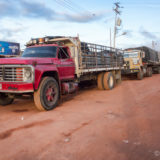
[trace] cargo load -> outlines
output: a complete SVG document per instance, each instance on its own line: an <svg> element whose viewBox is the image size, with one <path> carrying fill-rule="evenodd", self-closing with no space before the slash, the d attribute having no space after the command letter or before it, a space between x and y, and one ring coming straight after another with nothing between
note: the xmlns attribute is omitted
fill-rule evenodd
<svg viewBox="0 0 160 160"><path fill-rule="evenodd" d="M135 50L140 50L144 52L145 54L144 58L143 59L144 64L145 63L149 62L147 63L151 63L160 62L160 60L158 56L158 52L148 47L144 46L140 47L134 48L130 48L130 49ZM127 50L129 50L128 48Z"/></svg>

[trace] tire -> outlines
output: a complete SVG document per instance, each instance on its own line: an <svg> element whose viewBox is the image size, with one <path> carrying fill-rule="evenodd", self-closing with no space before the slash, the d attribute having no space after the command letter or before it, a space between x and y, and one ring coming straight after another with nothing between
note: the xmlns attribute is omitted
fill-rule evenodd
<svg viewBox="0 0 160 160"><path fill-rule="evenodd" d="M14 99L15 98L10 98L7 94L3 93L0 93L0 105L5 106L13 103Z"/></svg>
<svg viewBox="0 0 160 160"><path fill-rule="evenodd" d="M160 74L160 67L157 68L157 73Z"/></svg>
<svg viewBox="0 0 160 160"><path fill-rule="evenodd" d="M152 77L153 73L153 71L151 67L150 68L150 77Z"/></svg>
<svg viewBox="0 0 160 160"><path fill-rule="evenodd" d="M142 80L144 78L143 71L141 69L137 74L137 78L138 80Z"/></svg>
<svg viewBox="0 0 160 160"><path fill-rule="evenodd" d="M152 77L152 68L150 67L147 68L146 76L148 77Z"/></svg>
<svg viewBox="0 0 160 160"><path fill-rule="evenodd" d="M41 82L38 90L34 92L34 101L36 106L38 110L42 111L46 110L47 111L54 109L57 105L59 98L60 90L59 92L59 87L57 82L54 78L50 77L47 77L43 78Z"/></svg>
<svg viewBox="0 0 160 160"><path fill-rule="evenodd" d="M117 85L121 84L122 80L121 71L118 71L119 77L119 79L115 80L115 85Z"/></svg>
<svg viewBox="0 0 160 160"><path fill-rule="evenodd" d="M113 74L111 72L107 72L104 74L103 81L103 86L105 90L112 90L114 88L115 84L115 80Z"/></svg>
<svg viewBox="0 0 160 160"><path fill-rule="evenodd" d="M97 86L99 90L104 90L103 83L103 81L104 73L100 73L99 75L98 73L97 82Z"/></svg>

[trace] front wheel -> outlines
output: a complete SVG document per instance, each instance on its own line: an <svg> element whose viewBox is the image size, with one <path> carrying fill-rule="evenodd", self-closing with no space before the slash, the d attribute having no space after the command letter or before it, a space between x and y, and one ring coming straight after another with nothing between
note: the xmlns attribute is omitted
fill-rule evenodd
<svg viewBox="0 0 160 160"><path fill-rule="evenodd" d="M59 87L57 82L54 78L50 77L45 77L41 82L41 83L38 90L35 92L34 93L34 101L37 108L37 109L42 111L44 110L48 110L46 111L54 109L57 105L59 98Z"/></svg>
<svg viewBox="0 0 160 160"><path fill-rule="evenodd" d="M14 98L10 98L7 94L3 93L0 93L0 105L4 106L7 105L12 104L12 103L14 100Z"/></svg>
<svg viewBox="0 0 160 160"><path fill-rule="evenodd" d="M143 70L140 70L137 74L137 78L138 80L142 80L144 76L143 74Z"/></svg>

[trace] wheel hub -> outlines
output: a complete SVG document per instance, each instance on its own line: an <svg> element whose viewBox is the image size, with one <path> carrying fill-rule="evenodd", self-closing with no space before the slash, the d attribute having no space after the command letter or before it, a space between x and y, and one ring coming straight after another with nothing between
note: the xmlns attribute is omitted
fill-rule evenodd
<svg viewBox="0 0 160 160"><path fill-rule="evenodd" d="M114 81L112 76L111 78L110 76L109 82L112 87L114 82Z"/></svg>
<svg viewBox="0 0 160 160"><path fill-rule="evenodd" d="M55 92L53 87L49 87L46 92L46 97L49 102L52 102L54 100Z"/></svg>

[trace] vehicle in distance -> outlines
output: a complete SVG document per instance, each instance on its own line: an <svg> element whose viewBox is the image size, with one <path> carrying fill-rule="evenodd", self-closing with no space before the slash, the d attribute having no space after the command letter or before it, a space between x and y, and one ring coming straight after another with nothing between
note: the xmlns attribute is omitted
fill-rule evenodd
<svg viewBox="0 0 160 160"><path fill-rule="evenodd" d="M0 58L5 57L13 57L21 55L20 54L20 44L18 43L12 42L0 41Z"/></svg>
<svg viewBox="0 0 160 160"><path fill-rule="evenodd" d="M149 77L153 76L152 75L152 73L160 73L160 61L158 56L158 52L154 50L147 47L140 47L136 48L133 48L125 50L123 56L124 54L124 62L125 60L124 66L124 70L121 72L126 75L131 74L135 74L137 75L137 79L142 80L144 76Z"/></svg>

